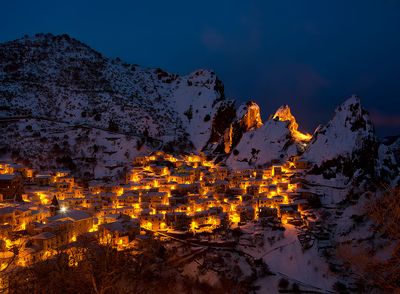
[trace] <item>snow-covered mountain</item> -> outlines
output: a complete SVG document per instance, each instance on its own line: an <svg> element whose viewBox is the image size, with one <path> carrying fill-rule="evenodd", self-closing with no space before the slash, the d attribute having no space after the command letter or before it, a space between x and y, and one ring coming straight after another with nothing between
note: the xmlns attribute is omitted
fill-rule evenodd
<svg viewBox="0 0 400 294"><path fill-rule="evenodd" d="M76 172L97 177L110 177L120 174L134 156L161 149L170 152L201 152L234 168L251 168L284 161L292 155L300 155L314 164L314 172L321 173L338 171L351 176L357 168L349 168L349 163L370 172L382 171L393 177L393 164L399 166L395 156L396 148L381 143L375 137L373 127L366 111L362 109L358 97L352 97L337 108L334 117L327 125L319 127L313 135L301 133L289 106L283 105L263 123L259 106L253 100L238 106L234 100L225 99L223 84L212 70L198 70L185 76L180 76L166 72L161 69L151 69L125 63L118 59L109 59L77 40L65 35L38 34L33 37L27 37L0 44L0 118L5 130L0 135L0 147L3 153L10 153L19 160L23 160L40 169L52 168L69 162L69 166L88 166ZM84 142L84 135L89 139Z"/></svg>
<svg viewBox="0 0 400 294"><path fill-rule="evenodd" d="M118 59L113 60L103 56L86 45L66 35L59 36L40 34L0 44L0 155L11 155L16 161L43 171L67 166L76 176L85 179L122 179L133 158L157 150L172 152L200 152L234 169L265 167L275 163L282 163L294 155L311 163L311 168L301 174L302 193L318 195L319 204L311 210L318 218L323 236L322 241L329 266L341 268L340 259L332 248L364 246L377 256L390 250L394 243L387 236L377 235L377 230L371 230L373 222L365 207L378 198L384 187L400 185L400 137L381 139L376 137L369 115L362 107L359 98L352 96L337 108L332 118L327 124L319 126L312 135L301 132L289 106L284 105L266 120L262 121L262 110L253 100L237 106L234 100L225 99L223 84L212 70L198 70L183 77L157 69L151 69L125 63ZM268 263L289 265L301 280L311 276L324 278L328 263L323 262L321 271L317 274L315 268L322 261L319 251L304 252L296 241L297 235L293 228L280 242L285 245L280 254L271 254ZM351 281L348 271L343 271L343 279Z"/></svg>
<svg viewBox="0 0 400 294"><path fill-rule="evenodd" d="M374 127L366 110L362 108L359 97L353 95L349 98L336 109L333 118L325 125L319 126L313 135L312 139L307 146L302 158L311 162L314 167L313 172L319 174L323 174L327 177L333 177L339 173L351 178L368 174L376 179L381 178L385 180L393 180L398 172L398 164L396 164L393 150L381 143L375 134Z"/></svg>
<svg viewBox="0 0 400 294"><path fill-rule="evenodd" d="M78 41L66 35L57 36L40 34L33 37L28 37L5 43L0 45L0 82L1 109L11 115L25 115L50 118L74 124L85 124L139 136L146 136L159 140L164 144L171 147L182 146L186 148L193 144L194 150L200 150L208 140L211 126L211 119L216 111L218 102L224 99L223 86L214 73L208 70L198 70L186 76L181 77L158 69L149 69L125 63L118 59L111 60Z"/></svg>
<svg viewBox="0 0 400 294"><path fill-rule="evenodd" d="M95 173L95 176L113 175L136 155L156 149L163 149L170 152L198 152L209 142L213 126L213 118L226 104L223 85L212 70L198 70L186 76L180 76L168 73L160 69L151 69L125 63L118 59L112 60L103 56L86 45L66 35L37 34L33 37L27 37L0 44L0 113L3 122L8 126L7 131L1 134L1 145L3 150L17 154L19 159L27 160L34 166L40 168L49 168L59 165L51 151L56 144L60 146L63 153L74 162L78 158L93 158L92 147L72 140L65 149L60 139L52 134L61 134L68 128L69 139L79 137L81 128L85 128L95 135L92 143L111 154L120 153L117 161L108 160L109 171ZM114 149L111 144L104 144L110 136L121 136L123 143L120 148ZM20 129L27 121L5 121L9 117L29 120L28 129ZM43 161L34 156L39 150L48 159ZM218 134L214 134L215 140L219 140ZM130 158L125 157L129 152Z"/></svg>

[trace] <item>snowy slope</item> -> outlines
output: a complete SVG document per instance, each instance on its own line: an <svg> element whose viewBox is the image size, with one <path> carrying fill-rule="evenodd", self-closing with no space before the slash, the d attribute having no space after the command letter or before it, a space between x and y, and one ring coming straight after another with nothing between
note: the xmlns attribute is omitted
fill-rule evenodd
<svg viewBox="0 0 400 294"><path fill-rule="evenodd" d="M302 133L298 131L298 125L288 106L284 105L277 110L273 116L262 125L261 118L259 123L252 123L250 128L245 129L237 145L235 145L233 151L226 161L227 165L233 168L243 169L258 166L268 166L274 161L286 161L290 156L298 154L305 142L309 140L308 135ZM245 118L249 117L239 108L238 112L243 114L241 121L249 125ZM258 112L260 110L257 105ZM253 109L256 106L252 105Z"/></svg>
<svg viewBox="0 0 400 294"><path fill-rule="evenodd" d="M33 37L27 37L6 43L0 44L0 84L1 108L8 116L23 115L51 118L75 124L85 124L140 136L148 136L162 141L170 148L180 146L187 149L192 145L198 150L202 148L209 138L211 122L207 115L211 116L216 112L215 104L224 98L223 85L212 71L199 70L187 76L180 77L166 72L160 69L149 69L125 63L118 59L114 60L108 59L84 44L66 35L58 36L40 34Z"/></svg>
<svg viewBox="0 0 400 294"><path fill-rule="evenodd" d="M49 170L65 167L69 169L81 178L124 178L125 174L125 170L129 165L133 157L147 154L153 150L153 146L146 145L140 146L140 138L82 126L69 126L64 123L60 123L53 121L33 119L22 119L17 121L10 123L4 128L5 132L0 132L0 141L8 145L11 151L13 158L40 171Z"/></svg>
<svg viewBox="0 0 400 294"><path fill-rule="evenodd" d="M95 164L91 161L91 170L81 169L95 177L110 176L118 176L135 155L160 149L170 152L199 152L210 140L214 117L225 100L223 84L211 70L198 70L185 76L180 76L166 72L160 69L151 69L125 63L118 59L112 60L100 54L81 42L66 35L37 34L33 37L27 37L0 44L0 118L23 117L29 120L29 130L25 130L26 124L18 120L9 124L0 138L0 144L4 152L15 153L20 160L29 161L35 167L49 167L61 165L50 152L55 144L61 144L52 133L62 133L73 138L79 136L78 131L84 128L89 131L87 143L83 144L74 140L68 142L68 148L61 148L64 153L58 156L77 158L74 153L87 154L83 158L92 158L92 145L103 146L108 155L101 158L99 153ZM107 151L110 142L120 142L120 149ZM110 133L120 137L107 140ZM220 140L220 134L214 134L215 140ZM36 133L35 128L40 129L40 136ZM75 164L81 164L80 160L73 160ZM41 164L36 158L43 158ZM30 132L32 127L35 136ZM42 154L35 157L31 154Z"/></svg>
<svg viewBox="0 0 400 294"><path fill-rule="evenodd" d="M194 146L196 151L200 151L206 144L210 137L212 125L212 119L219 108L215 107L219 97L218 96L216 90L220 82L216 77L214 71L204 70L199 70L183 78L181 86L177 87L170 98L174 109L180 116L186 131L190 134L190 138ZM185 80L187 85L191 86L185 86Z"/></svg>
<svg viewBox="0 0 400 294"><path fill-rule="evenodd" d="M271 119L264 123L264 125L257 129L244 133L239 143L235 148L236 151L232 152L226 162L228 166L238 169L243 169L260 165L265 165L270 164L272 160L284 160L289 156L297 153L297 149L291 138L291 133L288 127L288 123Z"/></svg>

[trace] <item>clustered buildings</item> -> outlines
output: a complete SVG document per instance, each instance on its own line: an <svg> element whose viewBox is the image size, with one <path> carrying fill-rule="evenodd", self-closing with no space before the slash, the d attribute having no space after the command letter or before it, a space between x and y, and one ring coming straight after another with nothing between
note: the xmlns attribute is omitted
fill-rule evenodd
<svg viewBox="0 0 400 294"><path fill-rule="evenodd" d="M47 173L38 173L34 170L12 162L0 162L0 261L4 262L18 251L17 264L23 266L51 256L58 250L71 248L79 238L96 236L102 242L108 242L120 250L132 246L140 246L148 237L146 233L158 231L170 234L199 234L221 228L230 228L252 221L258 221L268 225L279 225L284 222L299 225L313 222L306 213L309 194L302 187L301 173L309 164L294 157L283 165L276 165L263 169L232 170L221 164L216 164L199 155L189 155L175 156L161 152L155 152L147 156L136 157L126 175L125 182L116 184L99 181L84 183L73 177L68 170L58 170Z"/></svg>

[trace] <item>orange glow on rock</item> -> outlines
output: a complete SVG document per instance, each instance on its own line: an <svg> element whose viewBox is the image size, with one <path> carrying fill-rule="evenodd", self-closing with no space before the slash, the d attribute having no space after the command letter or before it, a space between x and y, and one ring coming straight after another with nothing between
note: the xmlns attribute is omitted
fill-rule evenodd
<svg viewBox="0 0 400 294"><path fill-rule="evenodd" d="M311 140L312 136L311 134L307 133L303 133L298 130L298 123L297 123L295 118L292 114L289 106L287 105L282 105L276 112L273 117L273 119L277 119L280 121L289 121L289 130L291 131L292 135L296 141L305 141L307 142Z"/></svg>

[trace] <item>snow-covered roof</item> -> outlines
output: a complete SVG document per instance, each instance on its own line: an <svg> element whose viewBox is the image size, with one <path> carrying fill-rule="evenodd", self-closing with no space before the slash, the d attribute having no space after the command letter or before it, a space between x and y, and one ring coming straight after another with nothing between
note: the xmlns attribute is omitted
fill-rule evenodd
<svg viewBox="0 0 400 294"><path fill-rule="evenodd" d="M91 215L83 211L79 210L74 210L70 209L72 210L68 210L65 212L59 212L54 216L48 218L49 221L54 221L59 220L65 218L69 218L75 221L91 218Z"/></svg>

